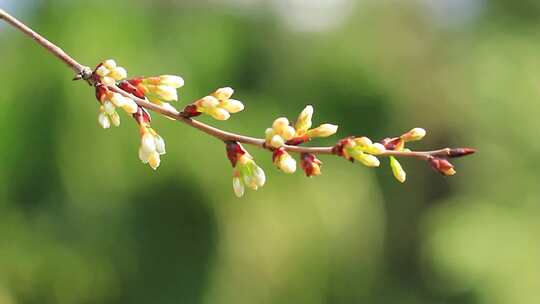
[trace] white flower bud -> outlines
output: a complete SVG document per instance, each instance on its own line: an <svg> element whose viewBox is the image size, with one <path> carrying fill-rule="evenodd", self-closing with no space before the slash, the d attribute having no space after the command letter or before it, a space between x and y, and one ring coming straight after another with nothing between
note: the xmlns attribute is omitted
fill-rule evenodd
<svg viewBox="0 0 540 304"><path fill-rule="evenodd" d="M230 100L225 101L222 106L225 109L230 113L236 113L242 111L244 108L244 106L242 102L237 100L232 99L228 99Z"/></svg>
<svg viewBox="0 0 540 304"><path fill-rule="evenodd" d="M230 118L230 114L225 109L221 108L213 108L215 109L211 109L208 113L209 114L214 118L218 120L226 120Z"/></svg>
<svg viewBox="0 0 540 304"><path fill-rule="evenodd" d="M160 154L165 154L166 152L165 148L165 144L164 140L161 136L157 135L153 138L155 139L156 151Z"/></svg>
<svg viewBox="0 0 540 304"><path fill-rule="evenodd" d="M283 172L291 174L295 172L296 170L296 162L289 154L285 154L280 157L278 164L278 166Z"/></svg>
<svg viewBox="0 0 540 304"><path fill-rule="evenodd" d="M114 126L118 127L120 124L120 118L117 112L116 111L114 112L113 113L108 116L110 116L110 120L111 120Z"/></svg>
<svg viewBox="0 0 540 304"><path fill-rule="evenodd" d="M312 119L313 113L314 111L312 105L307 105L300 114L296 122L295 126L296 132L300 135L304 134L312 125Z"/></svg>
<svg viewBox="0 0 540 304"><path fill-rule="evenodd" d="M136 102L129 98L124 98L125 103L123 107L122 107L127 113L131 114L136 113L138 109L138 104L137 106Z"/></svg>
<svg viewBox="0 0 540 304"><path fill-rule="evenodd" d="M103 77L107 76L110 72L110 70L106 67L103 65L101 65L98 69L97 67L96 74L98 75L102 77Z"/></svg>
<svg viewBox="0 0 540 304"><path fill-rule="evenodd" d="M104 61L102 66L106 67L106 68L111 70L117 67L117 66L116 62L112 59L107 59L109 60Z"/></svg>
<svg viewBox="0 0 540 304"><path fill-rule="evenodd" d="M111 77L118 81L127 78L127 72L125 68L121 67L117 67L113 69L112 70L110 76Z"/></svg>
<svg viewBox="0 0 540 304"><path fill-rule="evenodd" d="M234 91L231 87L223 87L225 88L220 88L216 90L213 94L217 99L222 100L222 101L227 100L233 95Z"/></svg>
<svg viewBox="0 0 540 304"><path fill-rule="evenodd" d="M329 124L323 124L318 127L307 132L308 136L313 137L327 137L332 135L336 133L338 128L338 126L337 125Z"/></svg>
<svg viewBox="0 0 540 304"><path fill-rule="evenodd" d="M113 93L111 98L110 99L111 102L117 107L122 107L124 106L126 102L126 98L122 95L118 93Z"/></svg>
<svg viewBox="0 0 540 304"><path fill-rule="evenodd" d="M178 99L177 93L176 89L170 86L163 85L159 85L158 87L157 85L157 93L163 100L168 101L177 101Z"/></svg>
<svg viewBox="0 0 540 304"><path fill-rule="evenodd" d="M206 96L201 99L198 102L201 107L205 109L211 109L217 107L219 104L219 100L216 98L212 96Z"/></svg>
<svg viewBox="0 0 540 304"><path fill-rule="evenodd" d="M111 113L115 112L115 107L111 102L107 100L103 104L104 111L108 114L113 114Z"/></svg>
<svg viewBox="0 0 540 304"><path fill-rule="evenodd" d="M386 150L386 149L383 144L377 143L375 143L371 145L367 151L368 152L371 154L375 155L379 155L385 152Z"/></svg>
<svg viewBox="0 0 540 304"><path fill-rule="evenodd" d="M156 144L154 138L154 136L148 132L147 132L142 136L141 141L141 147L144 152L152 152L156 151Z"/></svg>
<svg viewBox="0 0 540 304"><path fill-rule="evenodd" d="M271 138L270 143L270 145L275 148L278 148L284 145L285 143L284 139L279 135L275 135Z"/></svg>
<svg viewBox="0 0 540 304"><path fill-rule="evenodd" d="M275 134L275 132L273 128L267 128L265 131L265 137L267 141L270 141Z"/></svg>
<svg viewBox="0 0 540 304"><path fill-rule="evenodd" d="M102 77L101 82L103 84L107 86L111 86L116 84L116 83L115 79L111 77L105 76L106 77Z"/></svg>
<svg viewBox="0 0 540 304"><path fill-rule="evenodd" d="M174 88L179 88L184 86L184 80L182 77L174 75L162 75L160 76L159 76L161 83L165 85L170 86Z"/></svg>
<svg viewBox="0 0 540 304"><path fill-rule="evenodd" d="M421 128L415 128L402 135L401 138L406 141L416 141L421 140L424 136L425 138L426 133L425 129Z"/></svg>
<svg viewBox="0 0 540 304"><path fill-rule="evenodd" d="M98 121L102 128L106 129L110 128L111 124L110 120L109 119L106 115L105 113L101 112L98 116Z"/></svg>
<svg viewBox="0 0 540 304"><path fill-rule="evenodd" d="M150 154L153 152L149 152L142 149L142 147L140 147L138 153L139 158L144 164L148 163L148 158L149 160Z"/></svg>
<svg viewBox="0 0 540 304"><path fill-rule="evenodd" d="M283 117L281 117L274 120L272 127L277 133L282 134L283 130L288 126L289 126L289 122L287 118Z"/></svg>
<svg viewBox="0 0 540 304"><path fill-rule="evenodd" d="M285 140L289 140L293 138L296 132L294 128L292 126L288 126L284 128L282 132L282 136Z"/></svg>
<svg viewBox="0 0 540 304"><path fill-rule="evenodd" d="M265 184L266 178L264 171L259 167L256 165L255 164L254 176L256 183L258 187L262 187Z"/></svg>
<svg viewBox="0 0 540 304"><path fill-rule="evenodd" d="M244 195L244 186L242 182L239 177L233 177L233 189L236 196L240 198L241 197Z"/></svg>
<svg viewBox="0 0 540 304"><path fill-rule="evenodd" d="M160 163L160 157L158 152L155 151L151 153L148 159L148 163L152 169L156 170L159 167Z"/></svg>

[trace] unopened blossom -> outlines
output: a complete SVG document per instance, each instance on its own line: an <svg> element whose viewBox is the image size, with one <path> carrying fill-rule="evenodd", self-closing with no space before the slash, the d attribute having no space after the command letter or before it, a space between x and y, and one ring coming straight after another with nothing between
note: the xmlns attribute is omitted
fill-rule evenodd
<svg viewBox="0 0 540 304"><path fill-rule="evenodd" d="M332 135L336 133L338 128L338 126L337 125L329 124L323 124L318 127L307 131L307 135L311 138L316 137L327 137Z"/></svg>
<svg viewBox="0 0 540 304"><path fill-rule="evenodd" d="M98 66L94 72L100 82L105 85L109 86L113 85L118 81L125 79L127 76L127 71L123 67L119 67L114 60L110 59L103 62Z"/></svg>
<svg viewBox="0 0 540 304"><path fill-rule="evenodd" d="M166 154L164 139L154 130L148 126L141 126L140 130L141 136L141 144L139 150L139 158L143 163L148 164L151 168L155 170L159 167L160 163L160 155Z"/></svg>
<svg viewBox="0 0 540 304"><path fill-rule="evenodd" d="M243 196L245 191L245 187L256 190L264 185L266 178L264 171L255 163L252 156L244 149L240 143L236 142L228 142L226 146L227 157L228 157L233 167L233 178L232 183L234 192L237 197Z"/></svg>
<svg viewBox="0 0 540 304"><path fill-rule="evenodd" d="M391 156L389 157L390 161L390 165L394 176L399 182L404 183L406 179L406 173L399 162L395 157Z"/></svg>
<svg viewBox="0 0 540 304"><path fill-rule="evenodd" d="M293 145L297 145L308 141L312 138L317 137L327 137L332 135L337 132L338 126L331 124L323 124L311 130L313 113L314 111L312 106L308 104L302 111L299 115L294 126L295 130L295 136L291 139L286 141L287 144Z"/></svg>
<svg viewBox="0 0 540 304"><path fill-rule="evenodd" d="M148 78L139 77L120 82L119 87L125 91L138 97L143 99L147 99L151 102L172 111L176 111L175 107L170 104L169 102L178 100L178 96L177 89L184 85L184 80L180 76L172 75L160 75L162 76L146 77Z"/></svg>
<svg viewBox="0 0 540 304"><path fill-rule="evenodd" d="M308 153L302 153L301 156L301 166L305 173L308 177L321 175L321 170L322 162L318 159L316 158L314 154Z"/></svg>
<svg viewBox="0 0 540 304"><path fill-rule="evenodd" d="M284 145L286 141L290 140L294 137L296 132L294 128L289 124L289 120L284 117L280 117L273 121L272 128L267 128L265 132L265 137L267 145L274 148L278 148Z"/></svg>
<svg viewBox="0 0 540 304"><path fill-rule="evenodd" d="M426 133L425 129L421 128L414 128L400 136L400 138L404 140L405 142L416 141L423 139L425 137Z"/></svg>
<svg viewBox="0 0 540 304"><path fill-rule="evenodd" d="M279 148L274 150L273 155L273 161L276 166L277 167L282 171L285 173L289 173L290 174L295 172L296 170L296 162L286 150L282 147Z"/></svg>
<svg viewBox="0 0 540 304"><path fill-rule="evenodd" d="M447 176L451 176L457 173L456 172L454 168L454 167L448 160L444 158L435 157L431 157L428 159L428 163L432 166L431 167L443 175Z"/></svg>
<svg viewBox="0 0 540 304"><path fill-rule="evenodd" d="M106 129L110 127L111 125L118 126L120 125L120 118L115 108L121 108L129 114L132 114L136 112L138 108L137 104L131 99L123 96L121 94L110 91L106 86L102 85L98 85L96 88L96 97L101 104L98 117L98 121L101 126Z"/></svg>
<svg viewBox="0 0 540 304"><path fill-rule="evenodd" d="M242 102L231 98L234 92L233 88L227 87L216 89L215 92L196 101L191 105L187 106L190 107L189 112L183 111L191 116L195 116L204 113L209 115L218 120L226 120L230 118L230 114L238 113L244 109L244 106Z"/></svg>
<svg viewBox="0 0 540 304"><path fill-rule="evenodd" d="M380 163L379 159L374 155L379 155L383 153L385 149L383 145L378 143L373 143L368 137L363 137L351 138L342 139L334 148L336 153L341 156L349 160L356 160L369 167L378 167Z"/></svg>

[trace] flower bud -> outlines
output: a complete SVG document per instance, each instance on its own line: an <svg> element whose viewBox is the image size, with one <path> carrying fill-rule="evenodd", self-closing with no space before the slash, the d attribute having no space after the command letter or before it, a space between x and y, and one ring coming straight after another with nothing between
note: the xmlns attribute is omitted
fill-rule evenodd
<svg viewBox="0 0 540 304"><path fill-rule="evenodd" d="M102 128L106 129L110 128L111 124L110 120L104 112L101 112L98 116L98 121Z"/></svg>
<svg viewBox="0 0 540 304"><path fill-rule="evenodd" d="M318 127L314 129L308 130L307 133L309 137L327 137L332 135L336 133L338 128L338 126L337 125L329 124L323 124Z"/></svg>
<svg viewBox="0 0 540 304"><path fill-rule="evenodd" d="M165 85L170 86L176 89L184 86L184 80L182 77L174 75L163 75L159 76L161 84Z"/></svg>
<svg viewBox="0 0 540 304"><path fill-rule="evenodd" d="M117 66L116 62L112 59L109 59L104 61L102 66L106 67L107 69L111 70L117 67Z"/></svg>
<svg viewBox="0 0 540 304"><path fill-rule="evenodd" d="M110 74L111 75L109 76L118 81L127 78L127 70L122 67L117 67L113 69L112 69Z"/></svg>
<svg viewBox="0 0 540 304"><path fill-rule="evenodd" d="M299 136L305 134L310 127L311 129L312 123L312 119L313 113L314 111L312 106L308 104L302 111L299 115L295 124L296 134L297 135Z"/></svg>
<svg viewBox="0 0 540 304"><path fill-rule="evenodd" d="M226 120L230 118L230 114L225 109L221 108L214 108L207 112L207 113L217 120L222 120L222 121Z"/></svg>
<svg viewBox="0 0 540 304"><path fill-rule="evenodd" d="M222 101L228 100L232 95L233 95L234 91L231 87L223 87L225 88L220 88L215 91L212 95L218 99Z"/></svg>
<svg viewBox="0 0 540 304"><path fill-rule="evenodd" d="M442 158L434 157L428 158L428 162L431 166L433 168L440 173L446 176L451 176L455 174L456 172L453 165L446 159Z"/></svg>
<svg viewBox="0 0 540 304"><path fill-rule="evenodd" d="M152 152L151 152L148 159L148 163L152 169L156 170L159 167L160 163L160 156L158 152L156 151Z"/></svg>
<svg viewBox="0 0 540 304"><path fill-rule="evenodd" d="M285 143L284 139L279 135L275 135L271 138L270 142L270 146L275 147L273 148L278 148L284 145Z"/></svg>
<svg viewBox="0 0 540 304"><path fill-rule="evenodd" d="M313 154L307 153L302 153L301 158L301 166L305 173L307 177L316 176L317 176L321 174L321 170L322 162L318 159Z"/></svg>
<svg viewBox="0 0 540 304"><path fill-rule="evenodd" d="M118 127L120 124L120 118L117 112L116 111L114 112L113 113L109 115L110 119L112 122L114 126Z"/></svg>
<svg viewBox="0 0 540 304"><path fill-rule="evenodd" d="M148 132L144 133L141 139L141 147L143 151L147 152L151 152L156 151L156 145L155 140L153 135Z"/></svg>
<svg viewBox="0 0 540 304"><path fill-rule="evenodd" d="M233 178L233 189L236 196L240 198L241 197L244 195L244 191L245 191L244 185L239 177L235 176Z"/></svg>
<svg viewBox="0 0 540 304"><path fill-rule="evenodd" d="M394 176L399 182L404 183L406 179L406 173L403 169L401 165L395 157L391 156L390 157L390 165Z"/></svg>
<svg viewBox="0 0 540 304"><path fill-rule="evenodd" d="M281 134L282 134L285 129L289 126L289 122L287 118L283 117L282 117L275 119L272 125L272 127L276 133Z"/></svg>
<svg viewBox="0 0 540 304"><path fill-rule="evenodd" d="M95 73L100 76L103 77L109 74L110 72L110 70L103 65L102 65L96 69Z"/></svg>
<svg viewBox="0 0 540 304"><path fill-rule="evenodd" d="M403 139L406 142L412 141L416 141L420 140L426 135L426 131L422 128L415 128L404 134L399 138Z"/></svg>
<svg viewBox="0 0 540 304"><path fill-rule="evenodd" d="M177 101L178 97L176 89L170 86L162 85L158 85L155 89L155 91L163 101Z"/></svg>
<svg viewBox="0 0 540 304"><path fill-rule="evenodd" d="M132 114L136 113L138 110L138 105L132 99L126 98L125 99L125 103L123 107L122 107L127 113Z"/></svg>
<svg viewBox="0 0 540 304"><path fill-rule="evenodd" d="M281 147L273 151L273 161L276 166L281 170L286 173L294 173L296 170L296 161L291 157L289 153L287 153L283 147Z"/></svg>
<svg viewBox="0 0 540 304"><path fill-rule="evenodd" d="M103 104L104 111L108 114L113 114L111 113L115 112L115 108L113 104L110 101L106 100Z"/></svg>
<svg viewBox="0 0 540 304"><path fill-rule="evenodd" d="M223 103L222 107L230 113L236 113L241 111L245 108L244 107L243 103L237 100L231 99L228 100L223 102Z"/></svg>
<svg viewBox="0 0 540 304"><path fill-rule="evenodd" d="M110 100L116 107L123 107L126 103L126 98L122 95L118 93L112 93Z"/></svg>

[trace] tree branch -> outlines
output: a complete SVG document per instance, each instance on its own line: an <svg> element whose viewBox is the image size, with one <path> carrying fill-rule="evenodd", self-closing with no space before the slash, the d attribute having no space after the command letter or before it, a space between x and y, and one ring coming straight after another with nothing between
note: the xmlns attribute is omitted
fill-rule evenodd
<svg viewBox="0 0 540 304"><path fill-rule="evenodd" d="M267 147L264 139L251 137L225 131L185 116L180 112L160 106L143 99L137 97L127 92L116 86L108 86L111 90L130 98L140 106L178 121L182 122L207 134L223 141L234 141L266 149L273 150L273 148ZM0 8L0 18L15 28L31 38L48 51L62 61L78 74L74 79L85 79L90 85L95 85L91 79L92 71L88 66L82 65L60 48ZM445 147L445 149L430 151L400 151L388 150L379 155L380 156L412 157L422 159L429 159L432 157L451 157L451 149ZM320 147L307 147L290 145L286 145L282 147L287 151L295 153L328 154L336 154L332 146Z"/></svg>

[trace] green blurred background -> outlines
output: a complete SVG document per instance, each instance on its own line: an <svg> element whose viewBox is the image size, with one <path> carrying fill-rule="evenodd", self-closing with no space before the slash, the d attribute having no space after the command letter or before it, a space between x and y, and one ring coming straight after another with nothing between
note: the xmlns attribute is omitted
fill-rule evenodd
<svg viewBox="0 0 540 304"><path fill-rule="evenodd" d="M243 199L235 199L231 187L231 171L222 143L189 128L154 115L153 125L167 141L168 152L156 173L137 159L139 139L135 124L122 115L122 127L103 131L97 124L98 107L91 89L82 82L71 82L72 71L20 33L0 23L0 288L0 304L49 303L465 303L473 304L540 303L540 139L540 2L533 0L419 0L415 1L351 0L287 0L183 1L160 0L86 1L0 0L0 6L23 20L88 66L113 57L133 75L179 74L186 79L179 107L224 85L236 88L235 97L245 102L247 110L224 123L201 119L225 129L259 137L279 114L293 119L306 104L315 105L315 123L334 122L340 124L339 136L357 134L379 139L418 126L428 129L428 137L413 148L424 149L449 146L473 146L481 153L455 162L458 174L445 179L418 160L402 160L409 179L403 186L394 181L386 160L377 171L341 160L324 156L323 176L313 178L282 174L273 168L268 152L249 149L267 173L267 185L258 192L249 191ZM334 138L319 143L333 144Z"/></svg>

